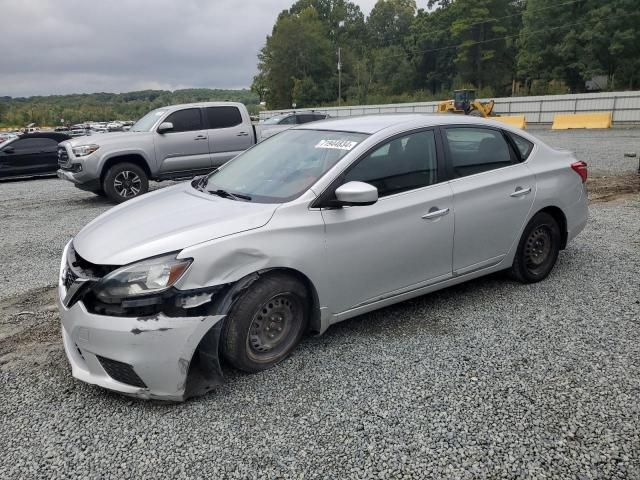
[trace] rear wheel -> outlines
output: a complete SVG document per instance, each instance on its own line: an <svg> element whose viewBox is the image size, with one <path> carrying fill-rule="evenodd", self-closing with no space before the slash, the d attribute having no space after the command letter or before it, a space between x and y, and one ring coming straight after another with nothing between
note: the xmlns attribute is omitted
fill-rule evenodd
<svg viewBox="0 0 640 480"><path fill-rule="evenodd" d="M294 278L279 272L262 277L252 284L248 291L238 300L227 316L222 332L221 345L223 357L234 367L247 372L255 372L267 369L286 358L300 341L306 328L308 317L308 295L305 287Z"/></svg>
<svg viewBox="0 0 640 480"><path fill-rule="evenodd" d="M560 250L561 234L557 221L550 215L544 212L539 212L530 221L522 234L510 273L513 278L523 283L533 283L543 280L549 275L555 264Z"/></svg>
<svg viewBox="0 0 640 480"><path fill-rule="evenodd" d="M148 178L144 170L135 164L124 162L126 163L119 163L108 169L103 181L103 189L107 197L116 203L120 203L148 192Z"/></svg>

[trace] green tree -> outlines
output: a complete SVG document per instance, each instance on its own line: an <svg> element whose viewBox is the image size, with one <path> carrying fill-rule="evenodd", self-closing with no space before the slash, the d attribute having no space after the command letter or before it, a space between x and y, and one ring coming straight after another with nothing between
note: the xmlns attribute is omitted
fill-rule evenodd
<svg viewBox="0 0 640 480"><path fill-rule="evenodd" d="M530 87L535 80L548 83L554 80L562 81L573 91L582 91L584 87L584 49L580 39L586 18L587 8L587 0L583 0L568 4L559 4L554 0L528 0L522 18L523 24L519 36L517 60L517 69L519 77Z"/></svg>
<svg viewBox="0 0 640 480"><path fill-rule="evenodd" d="M583 47L583 59L581 63L581 71L585 79L597 75L606 75L608 79L608 88L612 90L616 88L632 88L640 83L640 31L638 27L640 23L640 11L637 0L610 0L606 2L590 0L585 24L579 39Z"/></svg>
<svg viewBox="0 0 640 480"><path fill-rule="evenodd" d="M331 43L327 37L325 26L320 20L316 8L308 7L298 13L282 12L273 28L272 35L268 37L265 45L259 55L259 73L263 75L267 87L266 96L268 105L272 108L289 108L293 102L294 86L301 81L307 85L314 82L313 95L305 95L300 106L310 105L329 101L334 98L334 53Z"/></svg>
<svg viewBox="0 0 640 480"><path fill-rule="evenodd" d="M454 10L455 18L451 26L452 38L459 44L454 61L461 84L471 84L478 88L492 87L498 93L507 93L515 71L516 42L514 38L508 38L517 34L519 26L513 19L518 17L520 2L512 0L458 0L451 5Z"/></svg>
<svg viewBox="0 0 640 480"><path fill-rule="evenodd" d="M394 45L398 46L403 44L405 36L409 34L410 26L416 13L416 5L415 0L378 0L371 12L367 20L367 27L369 34L369 43L371 47L378 48L388 47Z"/></svg>
<svg viewBox="0 0 640 480"><path fill-rule="evenodd" d="M416 87L429 90L433 94L442 91L451 90L456 72L454 61L456 54L456 49L452 47L450 28L455 18L453 9L447 4L431 11L420 10L411 25L410 32L406 42L410 52L415 71Z"/></svg>

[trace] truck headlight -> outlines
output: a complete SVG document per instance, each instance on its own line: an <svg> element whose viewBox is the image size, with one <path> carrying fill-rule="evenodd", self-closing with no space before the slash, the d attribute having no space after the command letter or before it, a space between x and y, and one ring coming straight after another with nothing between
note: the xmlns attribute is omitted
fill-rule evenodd
<svg viewBox="0 0 640 480"><path fill-rule="evenodd" d="M98 298L108 303L118 299L152 294L162 292L175 284L187 270L194 259L176 259L176 253L152 258L123 267L108 274L97 283L93 289Z"/></svg>
<svg viewBox="0 0 640 480"><path fill-rule="evenodd" d="M76 146L72 147L72 149L74 156L79 157L83 157L91 154L96 151L99 147L99 146L94 144L90 144L88 145L84 145Z"/></svg>

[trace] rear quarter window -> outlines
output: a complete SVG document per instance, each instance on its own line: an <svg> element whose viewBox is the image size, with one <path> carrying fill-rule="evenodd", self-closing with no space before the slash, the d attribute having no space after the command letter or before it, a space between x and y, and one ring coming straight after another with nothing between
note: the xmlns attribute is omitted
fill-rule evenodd
<svg viewBox="0 0 640 480"><path fill-rule="evenodd" d="M530 154L533 149L534 145L533 143L518 135L511 132L508 132L509 137L513 140L521 156L522 160L526 160Z"/></svg>

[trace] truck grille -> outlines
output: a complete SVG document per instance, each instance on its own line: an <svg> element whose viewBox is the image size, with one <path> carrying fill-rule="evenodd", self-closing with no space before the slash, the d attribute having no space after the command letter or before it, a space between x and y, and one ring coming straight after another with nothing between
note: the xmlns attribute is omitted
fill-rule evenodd
<svg viewBox="0 0 640 480"><path fill-rule="evenodd" d="M57 154L58 152L58 165L63 168L65 167L69 167L69 157L67 152L65 148L63 147L58 147Z"/></svg>
<svg viewBox="0 0 640 480"><path fill-rule="evenodd" d="M96 356L106 373L113 379L119 382L138 387L146 388L146 385L133 369L131 365L121 362L96 355Z"/></svg>

